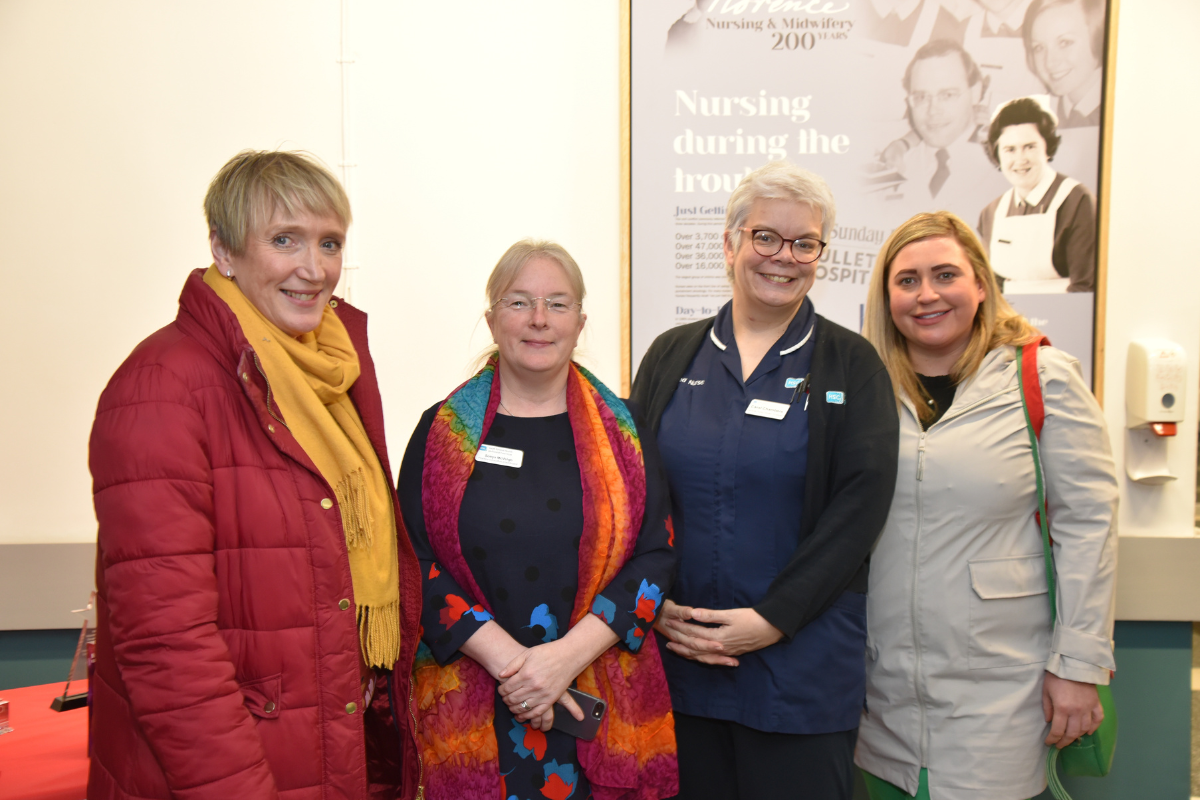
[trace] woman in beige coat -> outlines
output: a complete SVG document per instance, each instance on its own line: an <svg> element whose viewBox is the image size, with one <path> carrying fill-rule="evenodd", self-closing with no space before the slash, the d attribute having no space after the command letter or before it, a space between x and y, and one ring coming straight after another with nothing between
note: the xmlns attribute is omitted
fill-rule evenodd
<svg viewBox="0 0 1200 800"><path fill-rule="evenodd" d="M889 368L901 409L898 483L886 526L872 557L868 595L867 694L856 754L874 799L915 797L933 800L1023 800L1043 791L1045 745L1061 747L1098 727L1103 716L1095 685L1107 683L1114 665L1112 647L1117 483L1101 411L1081 376L1077 360L1049 346L1038 349L1039 377L1046 407L1040 442L1057 579L1057 624L1052 626L1039 525L1034 466L1019 389L1015 346L1036 341L1040 334L1002 298L979 240L957 216L941 212L917 215L897 229L885 245L870 288L866 334Z"/></svg>

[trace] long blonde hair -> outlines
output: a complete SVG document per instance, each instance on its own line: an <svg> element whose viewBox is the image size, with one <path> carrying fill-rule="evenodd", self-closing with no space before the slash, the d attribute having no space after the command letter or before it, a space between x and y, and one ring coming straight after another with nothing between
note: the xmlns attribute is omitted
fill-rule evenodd
<svg viewBox="0 0 1200 800"><path fill-rule="evenodd" d="M1042 334L1009 304L1000 292L997 280L978 237L960 218L949 211L916 214L896 229L881 249L870 283L863 335L875 346L891 377L897 400L904 396L912 400L921 423L926 425L935 414L928 402L931 398L920 382L909 357L907 341L897 328L891 315L889 297L889 274L892 263L903 248L917 241L937 237L949 237L960 245L985 291L984 301L978 307L967 347L954 365L950 375L956 385L974 375L989 351L1003 345L1022 345L1037 339Z"/></svg>

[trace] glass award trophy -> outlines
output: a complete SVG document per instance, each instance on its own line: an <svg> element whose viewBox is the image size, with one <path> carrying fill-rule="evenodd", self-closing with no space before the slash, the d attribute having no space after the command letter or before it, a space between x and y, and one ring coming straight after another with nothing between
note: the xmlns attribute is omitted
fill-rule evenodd
<svg viewBox="0 0 1200 800"><path fill-rule="evenodd" d="M52 702L51 709L56 712L66 711L88 706L88 691L70 694L71 683L75 681L86 680L89 676L88 666L91 659L95 640L95 631L89 627L88 622L85 618L82 628L64 690L61 696L56 696ZM88 606L79 612L84 612L93 609L93 602L89 601Z"/></svg>

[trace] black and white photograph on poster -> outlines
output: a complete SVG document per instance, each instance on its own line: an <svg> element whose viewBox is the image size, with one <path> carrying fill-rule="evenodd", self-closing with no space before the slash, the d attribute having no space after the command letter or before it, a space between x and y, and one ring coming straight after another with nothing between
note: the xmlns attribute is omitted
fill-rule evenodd
<svg viewBox="0 0 1200 800"><path fill-rule="evenodd" d="M769 161L785 159L823 176L833 190L838 212L809 294L820 314L856 332L862 329L867 289L879 248L897 225L920 211L950 210L977 232L1010 303L1027 316L1059 347L1077 357L1091 381L1101 129L1107 0L650 0L631 4L631 364L634 372L653 337L673 326L713 315L730 297L722 247L726 200L743 176Z"/></svg>

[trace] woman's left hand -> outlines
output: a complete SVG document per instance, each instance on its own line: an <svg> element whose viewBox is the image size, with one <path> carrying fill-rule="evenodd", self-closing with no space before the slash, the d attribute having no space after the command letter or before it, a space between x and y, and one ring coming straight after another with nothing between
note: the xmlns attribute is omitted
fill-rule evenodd
<svg viewBox="0 0 1200 800"><path fill-rule="evenodd" d="M498 688L499 693L518 720L523 722L545 714L556 700L563 696L567 688L578 673L575 667L575 661L562 646L562 640L531 647L512 660L499 674L501 682Z"/></svg>
<svg viewBox="0 0 1200 800"><path fill-rule="evenodd" d="M1104 717L1104 713L1095 684L1078 682L1061 678L1046 671L1042 699L1045 718L1051 725L1050 731L1045 740L1046 745L1055 745L1061 750L1083 735L1093 733L1100 725Z"/></svg>
<svg viewBox="0 0 1200 800"><path fill-rule="evenodd" d="M726 610L715 610L692 607L690 611L691 619L697 622L718 625L714 628L692 624L671 618L665 623L667 627L694 639L715 642L721 646L720 656L732 657L764 648L780 640L783 634L752 608L742 608Z"/></svg>

